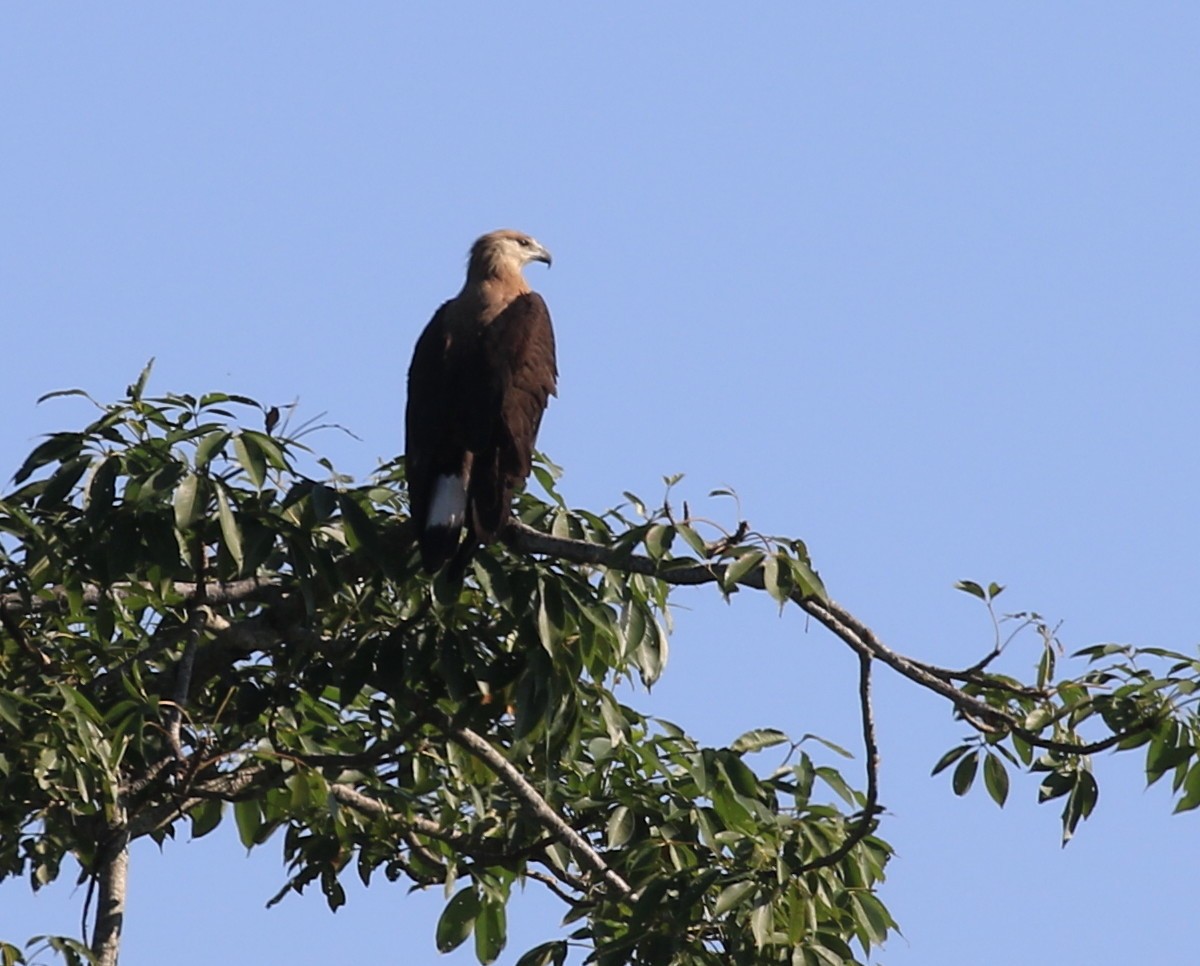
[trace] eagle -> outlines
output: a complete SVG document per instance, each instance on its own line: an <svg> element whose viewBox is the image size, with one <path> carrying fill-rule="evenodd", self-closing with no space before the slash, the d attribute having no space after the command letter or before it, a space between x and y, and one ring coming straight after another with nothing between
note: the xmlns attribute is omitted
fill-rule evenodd
<svg viewBox="0 0 1200 966"><path fill-rule="evenodd" d="M439 307L417 341L409 370L406 415L406 473L411 512L423 565L432 574L453 558L461 570L477 546L495 541L508 522L513 493L528 477L537 434L549 398L557 393L557 366L551 318L543 298L530 288L521 270L533 260L551 264L551 253L531 236L505 228L483 235L472 245L464 284L459 294Z"/></svg>

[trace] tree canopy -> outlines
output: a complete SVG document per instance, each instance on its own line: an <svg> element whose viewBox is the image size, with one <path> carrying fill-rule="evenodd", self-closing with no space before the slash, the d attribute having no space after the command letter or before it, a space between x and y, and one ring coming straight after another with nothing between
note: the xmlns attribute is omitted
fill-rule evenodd
<svg viewBox="0 0 1200 966"><path fill-rule="evenodd" d="M130 841L206 835L230 817L247 848L280 842L287 873L278 896L318 887L332 909L345 902L344 877L445 889L447 903L430 936L442 951L472 940L480 963L492 963L506 946L506 906L516 884L537 883L562 901L564 926L519 959L522 966L563 962L573 944L599 964L860 963L897 928L876 893L893 853L886 842L870 684L879 665L947 701L971 733L934 764L960 796L977 784L1003 806L1015 771L1036 773L1040 801L1060 801L1064 843L1097 804L1096 751L1141 749L1151 783L1169 775L1180 811L1200 805L1200 727L1194 702L1200 659L1166 650L1099 644L1065 659L1052 627L1035 613L999 614L997 583L960 582L994 618L996 644L969 668L940 668L894 650L827 593L801 540L760 534L742 519L720 526L672 505L670 490L658 504L634 497L604 513L568 507L555 488L556 469L543 457L504 542L478 551L462 581L423 574L408 522L401 459L384 465L364 484L345 477L310 447L316 428L237 394L147 396L148 366L121 401L101 405L84 429L51 434L25 459L0 507L0 879L25 877L35 890L69 871L85 883L95 922L89 936L0 936L0 963L24 963L46 947L70 962L117 962ZM672 598L688 586L727 597L766 592L784 609L799 608L858 656L861 747L852 753L815 736L754 729L724 747L703 747L680 725L643 714L617 696L622 681L655 682L666 669ZM1041 655L1032 681L992 671L1007 645L1033 636Z"/></svg>

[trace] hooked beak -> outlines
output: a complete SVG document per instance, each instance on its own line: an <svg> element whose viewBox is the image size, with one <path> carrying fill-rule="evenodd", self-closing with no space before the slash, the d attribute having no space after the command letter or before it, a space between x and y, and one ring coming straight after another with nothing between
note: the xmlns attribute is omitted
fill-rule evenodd
<svg viewBox="0 0 1200 966"><path fill-rule="evenodd" d="M549 268L552 264L552 257L550 252L543 246L539 244L534 255L533 254L532 260L543 261Z"/></svg>

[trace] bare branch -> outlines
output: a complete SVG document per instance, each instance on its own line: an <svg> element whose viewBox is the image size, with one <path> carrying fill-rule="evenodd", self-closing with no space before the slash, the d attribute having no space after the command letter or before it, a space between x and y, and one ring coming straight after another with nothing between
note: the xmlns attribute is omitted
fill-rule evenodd
<svg viewBox="0 0 1200 966"><path fill-rule="evenodd" d="M573 828L553 810L545 800L515 767L485 739L470 729L446 721L445 732L455 741L484 762L547 830L564 844L581 866L597 874L622 898L632 895L632 890L628 883L607 864L602 856Z"/></svg>
<svg viewBox="0 0 1200 966"><path fill-rule="evenodd" d="M528 870L524 871L526 876L540 882L553 892L556 896L566 903L574 907L579 905L580 900L571 896L561 888L555 878L550 875L534 870Z"/></svg>
<svg viewBox="0 0 1200 966"><path fill-rule="evenodd" d="M178 798L142 809L129 819L128 829L130 839L136 839L172 823L200 803L215 798L227 801L236 801L252 789L266 784L277 777L277 769L259 764L243 766L235 770L185 788Z"/></svg>
<svg viewBox="0 0 1200 966"><path fill-rule="evenodd" d="M236 581L205 583L204 588L206 601L212 605L234 604L255 601L269 603L276 599L285 582L283 578L268 578L252 577ZM67 588L56 585L40 590L48 597L36 596L27 603L21 594L12 593L0 595L0 609L13 613L23 613L30 611L55 610L62 607L68 596ZM154 585L123 582L106 587L95 584L85 584L82 590L82 603L86 606L94 606L111 597L125 597L135 593L158 590ZM189 582L176 582L172 588L186 599L191 600L197 596L197 584Z"/></svg>
<svg viewBox="0 0 1200 966"><path fill-rule="evenodd" d="M839 847L829 854L805 864L797 873L807 872L820 868L835 865L848 855L853 848L874 829L876 816L881 809L878 804L878 787L879 755L873 719L871 688L871 674L872 658L860 653L860 673L859 688L861 716L867 775L867 793L861 816L850 833Z"/></svg>

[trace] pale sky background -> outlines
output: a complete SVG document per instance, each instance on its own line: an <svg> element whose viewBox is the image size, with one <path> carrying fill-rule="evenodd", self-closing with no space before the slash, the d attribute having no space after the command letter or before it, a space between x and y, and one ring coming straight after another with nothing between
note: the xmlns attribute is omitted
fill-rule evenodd
<svg viewBox="0 0 1200 966"><path fill-rule="evenodd" d="M555 253L554 270L530 269L558 329L562 393L545 418L541 444L567 470L562 489L573 504L600 510L627 489L657 498L663 474L686 472L679 495L729 521L733 508L703 495L731 484L755 528L805 538L831 593L900 650L947 665L971 664L990 644L985 612L951 585L960 577L1008 584L1000 604L1058 618L1069 649L1109 640L1194 651L1200 625L1196 448L1200 226L1200 6L1193 3L823 4L440 4L201 3L7 4L0 8L0 294L2 345L0 476L8 477L43 431L78 427L89 414L76 400L33 405L40 393L74 385L114 399L153 355L157 391L235 390L346 424L360 439L329 433L318 442L342 470L361 476L402 447L403 378L418 329L460 284L467 246L481 232L505 225L533 233ZM979 791L960 801L930 766L965 733L944 703L881 670L877 688L886 838L899 850L882 896L904 930L876 960L891 966L1194 963L1199 816L1173 816L1165 787L1144 791L1140 755L1096 760L1101 802L1069 848L1059 849L1058 806L1036 807L1037 778L1015 776L1009 806L1001 812ZM246 858L230 827L208 838L135 848L123 964L471 963L471 947L439 958L432 936L442 897L348 879L349 905L330 915L318 890L263 911L284 876L275 841ZM853 657L823 632L744 593L727 607L710 591L682 592L670 667L655 691L629 700L719 744L756 725L821 734L858 751ZM32 898L24 882L0 887L0 936L17 943L38 932L77 933L83 894L68 881ZM531 890L510 907L509 965L531 944L558 936L559 909ZM1008 666L1032 673L1033 641Z"/></svg>

